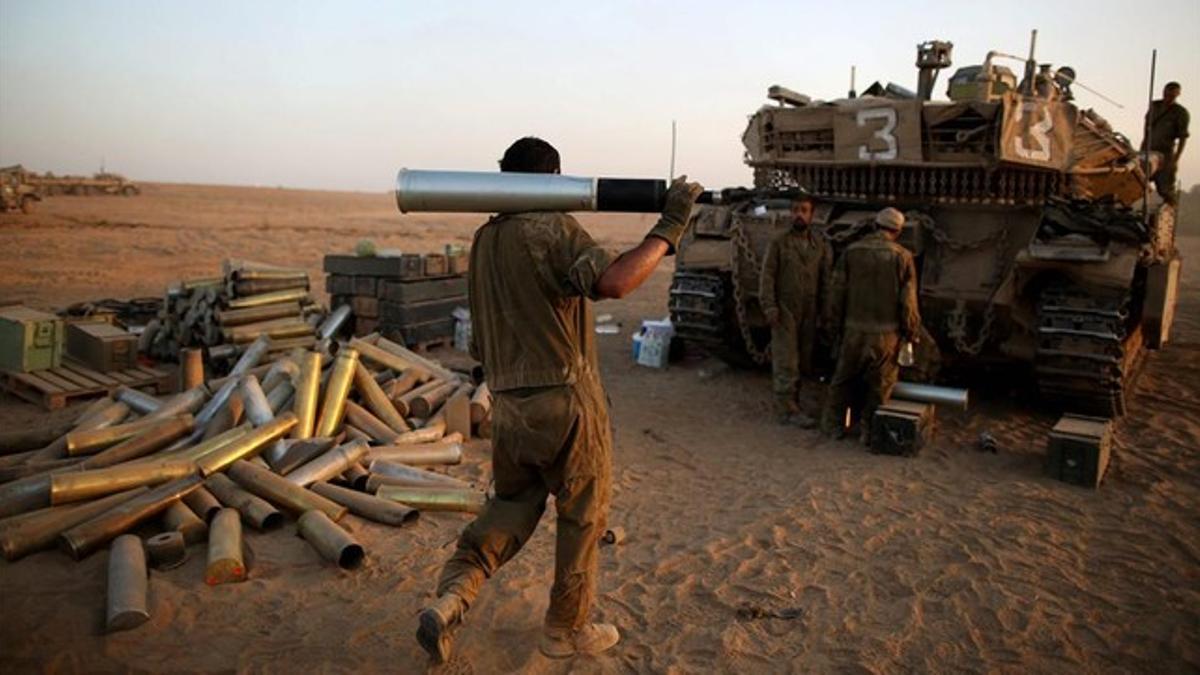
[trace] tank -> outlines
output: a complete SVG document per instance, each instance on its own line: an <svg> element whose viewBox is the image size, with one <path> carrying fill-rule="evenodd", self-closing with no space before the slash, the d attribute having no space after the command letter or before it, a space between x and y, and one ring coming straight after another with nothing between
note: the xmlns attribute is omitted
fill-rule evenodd
<svg viewBox="0 0 1200 675"><path fill-rule="evenodd" d="M19 211L25 214L33 213L37 203L41 201L43 197L40 188L29 180L30 174L20 165L14 165L0 168L0 212L9 211Z"/></svg>
<svg viewBox="0 0 1200 675"><path fill-rule="evenodd" d="M677 337L738 365L769 364L769 330L757 299L761 265L769 239L790 225L790 193L802 187L816 197L815 228L829 238L836 253L870 230L874 213L889 205L904 210L908 221L899 241L914 254L919 277L919 298L926 336L914 367L901 374L906 380L933 381L948 374L995 367L1028 374L1047 408L1109 416L1122 415L1143 354L1168 342L1181 261L1174 242L1174 209L1149 193L1147 177L1157 168L1158 157L1142 155L1094 110L1078 108L1073 98L1074 71L1028 60L991 51L982 63L960 68L949 77L944 101L932 98L939 72L951 66L952 43L933 40L917 46L917 89L875 83L861 94L824 102L776 85L767 91L770 102L751 115L744 133L745 161L754 171L754 189L726 190L720 205L699 207L694 226L679 248L669 302ZM1024 65L1021 79L1000 61ZM825 362L831 364L832 345L824 345Z"/></svg>

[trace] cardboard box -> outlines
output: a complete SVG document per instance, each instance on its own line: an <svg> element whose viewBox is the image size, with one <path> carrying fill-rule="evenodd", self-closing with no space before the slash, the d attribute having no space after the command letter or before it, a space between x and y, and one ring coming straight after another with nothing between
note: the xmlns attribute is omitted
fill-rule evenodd
<svg viewBox="0 0 1200 675"><path fill-rule="evenodd" d="M101 372L110 372L130 369L136 366L137 346L137 336L129 332L107 323L97 322L81 322L68 325L66 333L66 345L67 353L94 370Z"/></svg>
<svg viewBox="0 0 1200 675"><path fill-rule="evenodd" d="M1092 417L1068 414L1063 416L1051 431L1048 440L1045 467L1047 475L1065 482L1097 489L1102 480L1110 460L1112 439L1112 421L1106 418Z"/></svg>
<svg viewBox="0 0 1200 675"><path fill-rule="evenodd" d="M55 315L18 305L0 308L0 370L27 372L60 367L64 344L64 326L62 320Z"/></svg>

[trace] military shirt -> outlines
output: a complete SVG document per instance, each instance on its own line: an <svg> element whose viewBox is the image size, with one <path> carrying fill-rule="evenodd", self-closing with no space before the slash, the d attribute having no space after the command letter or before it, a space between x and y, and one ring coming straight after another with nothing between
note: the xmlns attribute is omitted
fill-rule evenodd
<svg viewBox="0 0 1200 675"><path fill-rule="evenodd" d="M597 372L597 358L590 301L597 299L596 283L614 257L599 246L571 215L552 212L532 212L495 216L476 231L470 254L468 287L472 324L471 354L483 364L490 389L497 392L517 388L574 384L586 372Z"/></svg>
<svg viewBox="0 0 1200 675"><path fill-rule="evenodd" d="M800 228L792 227L776 236L769 244L760 281L759 300L764 310L782 307L799 316L815 317L823 309L822 302L828 292L827 288L832 267L832 250L825 238L810 227Z"/></svg>
<svg viewBox="0 0 1200 675"><path fill-rule="evenodd" d="M1155 100L1151 104L1147 117L1151 125L1150 136L1150 150L1174 155L1174 144L1177 139L1186 139L1189 135L1188 129L1190 118L1188 111L1178 103L1168 106L1161 100ZM1166 157L1168 162L1174 157Z"/></svg>
<svg viewBox="0 0 1200 675"><path fill-rule="evenodd" d="M909 340L919 336L921 322L917 300L917 282L914 262L911 254L903 247L887 238L881 232L875 232L850 245L841 256L835 268L830 303L832 317L847 329L871 332L899 332L902 337Z"/></svg>

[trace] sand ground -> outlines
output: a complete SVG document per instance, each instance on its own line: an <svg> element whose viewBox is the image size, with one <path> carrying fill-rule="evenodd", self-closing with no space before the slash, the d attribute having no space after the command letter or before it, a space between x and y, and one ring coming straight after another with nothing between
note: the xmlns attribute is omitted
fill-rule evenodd
<svg viewBox="0 0 1200 675"><path fill-rule="evenodd" d="M1025 391L980 386L972 413L939 410L937 443L917 459L877 458L850 444L771 424L768 375L722 370L702 361L653 372L629 362L629 332L642 318L664 316L670 269L661 270L631 298L602 305L623 324L622 335L598 337L616 432L612 523L626 528L628 540L603 552L597 617L617 623L624 639L610 657L550 662L535 650L550 578L554 519L548 515L527 549L492 579L459 635L458 655L442 672L1196 672L1200 667L1200 282L1187 266L1173 345L1150 357L1130 414L1117 426L1114 464L1098 492L1045 479L1040 470L1045 434L1056 418L1033 408ZM427 513L413 529L395 530L347 517L370 556L365 569L345 573L325 565L287 525L282 532L247 535L256 557L248 583L208 589L202 582L203 547L194 547L185 567L151 576L152 621L128 633L102 635L106 553L76 563L55 551L0 565L0 667L6 672L421 672L428 664L412 639L416 611L431 594L437 570L468 517ZM450 242L466 243L478 218L471 216L400 218L386 195L151 184L141 198L51 198L35 216L0 215L0 299L51 307L91 298L157 295L175 278L213 274L223 257L243 257L319 270L323 253L349 250L362 237L405 250L433 251ZM650 222L644 217L584 218L598 240L615 246L637 240ZM36 407L0 398L0 425L25 425L44 418ZM486 443L475 443L458 475L487 482ZM977 452L974 441L986 429L1001 441L998 455ZM1200 260L1200 239L1181 243L1190 261Z"/></svg>

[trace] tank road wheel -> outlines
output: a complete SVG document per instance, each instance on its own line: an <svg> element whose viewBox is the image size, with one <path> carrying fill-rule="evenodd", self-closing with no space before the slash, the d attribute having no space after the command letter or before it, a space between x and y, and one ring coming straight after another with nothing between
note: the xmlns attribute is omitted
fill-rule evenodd
<svg viewBox="0 0 1200 675"><path fill-rule="evenodd" d="M672 281L669 300L670 314L677 338L699 347L704 351L738 368L753 368L759 365L746 349L736 310L730 273L717 270L676 270ZM769 344L769 332L752 328L750 332L759 349L765 349Z"/></svg>
<svg viewBox="0 0 1200 675"><path fill-rule="evenodd" d="M1035 366L1038 387L1042 400L1063 411L1111 417L1123 415L1144 355L1141 325L1130 316L1130 296L1124 291L1105 296L1075 287L1053 286L1042 292L1038 306L1038 343Z"/></svg>
<svg viewBox="0 0 1200 675"><path fill-rule="evenodd" d="M21 199L20 206L21 213L30 214L35 210L36 202L37 201L33 196L26 195Z"/></svg>

